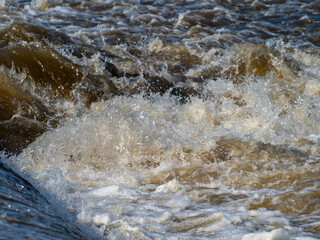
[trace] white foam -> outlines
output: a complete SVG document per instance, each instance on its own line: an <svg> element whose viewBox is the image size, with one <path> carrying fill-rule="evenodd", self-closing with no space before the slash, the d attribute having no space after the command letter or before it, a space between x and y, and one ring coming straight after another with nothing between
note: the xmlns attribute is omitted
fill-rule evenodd
<svg viewBox="0 0 320 240"><path fill-rule="evenodd" d="M50 2L47 0L32 0L31 3L31 7L38 10L43 11L45 11L49 9L50 7Z"/></svg>
<svg viewBox="0 0 320 240"><path fill-rule="evenodd" d="M155 39L150 41L149 44L149 50L150 52L154 52L156 53L161 51L163 46L163 42L158 38Z"/></svg>
<svg viewBox="0 0 320 240"><path fill-rule="evenodd" d="M119 197L124 198L124 197L133 199L137 199L141 194L139 191L128 188L122 185L109 185L109 186L97 188L89 189L88 190L86 194L87 194L93 197L103 198L110 197L115 197L113 198Z"/></svg>
<svg viewBox="0 0 320 240"><path fill-rule="evenodd" d="M170 181L165 184L161 185L160 185L156 188L156 192L166 192L164 193L173 192L177 192L183 188L178 182L176 179L174 179Z"/></svg>
<svg viewBox="0 0 320 240"><path fill-rule="evenodd" d="M0 10L5 10L6 8L6 0L0 0Z"/></svg>
<svg viewBox="0 0 320 240"><path fill-rule="evenodd" d="M318 79L312 79L308 81L307 80L305 92L308 96L312 97L313 96L320 96L320 83Z"/></svg>
<svg viewBox="0 0 320 240"><path fill-rule="evenodd" d="M270 232L253 233L249 234L246 235L241 238L241 240L290 240L289 235L285 230L281 229L277 229Z"/></svg>
<svg viewBox="0 0 320 240"><path fill-rule="evenodd" d="M53 46L56 51L80 66L84 66L89 73L105 77L120 89L133 88L149 82L144 76L155 76L165 79L178 88L194 89L200 96L191 96L187 103L179 104L174 96L157 94L122 96L94 103L88 109L65 100L57 101L55 106L61 117L69 117L56 128L45 133L19 155L17 165L40 183L41 187L62 201L79 222L89 226L95 226L107 237L118 239L134 238L141 239L242 239L272 239L277 236L286 236L283 230L270 230L282 227L298 238L302 228L292 224L290 215L298 211L303 211L313 205L311 190L303 187L303 182L310 186L308 177L319 172L318 150L320 132L319 109L319 55L311 50L303 51L292 44L291 38L287 42L277 39L266 40L266 48L253 44L236 44L230 49L225 48L236 42L246 42L241 36L256 36L256 23L248 22L248 29L235 31L229 27L211 27L204 22L208 15L219 24L229 20L234 21L239 13L231 11L226 3L222 8L217 1L209 2L186 1L191 7L167 5L162 1L152 5L152 14L147 13L151 6L133 1L84 1L80 4L70 4L66 1L33 0L23 4L27 10L24 22L31 18L34 25L38 20L43 25L67 34L76 42L81 41L88 49L102 51L108 55L120 72L140 76L135 79L111 77L103 70L105 66L99 53L80 58L71 55L66 49L74 46ZM247 60L260 63L259 53L275 70L261 77L253 75L259 69L253 69L242 76L241 69ZM277 72L290 76L290 80L286 81L275 76ZM271 5L262 13L268 16L278 4ZM153 24L157 25L156 38L150 36ZM274 29L271 24L259 22L264 29ZM9 5L10 1L0 0L0 8ZM288 1L288 7L296 7L296 1ZM129 40L117 45L118 35L120 42L128 35ZM297 69L290 67L290 62L297 63ZM100 13L100 5L104 8L108 14ZM231 73L232 77L224 79L224 73ZM184 62L190 55L190 62L184 67ZM175 72L175 67L187 73ZM17 17L25 14L19 10ZM180 75L187 78L180 82ZM257 51L259 56L251 58ZM85 24L87 19L95 19ZM305 176L301 182L299 176ZM247 3L258 1L246 0ZM300 20L307 20L304 15ZM200 34L194 33L199 28Z"/></svg>
<svg viewBox="0 0 320 240"><path fill-rule="evenodd" d="M318 240L316 238L308 237L295 237L294 240Z"/></svg>
<svg viewBox="0 0 320 240"><path fill-rule="evenodd" d="M93 222L94 224L99 226L102 225L109 225L112 221L112 219L111 214L105 213L107 214L95 215L93 218Z"/></svg>
<svg viewBox="0 0 320 240"><path fill-rule="evenodd" d="M213 231L216 238L226 236L230 239L239 239L249 231L255 234L242 238L247 239L253 236L257 239L273 239L277 236L286 236L282 231L255 233L256 227L266 225L270 228L282 227L289 230L294 229L287 217L278 211L269 211L265 209L249 210L243 206L263 202L264 196L273 196L280 193L267 188L252 191L251 186L265 177L276 176L290 169L282 159L275 159L265 162L267 171L261 170L255 164L257 160L243 157L249 149L234 148L230 154L230 160L222 161L214 161L215 155L211 152L217 147L221 147L219 137L232 139L236 136L245 142L253 138L267 141L267 137L274 125L273 119L278 112L271 103L259 98L266 93L253 90L262 82L256 81L252 90L244 85L237 85L237 91L248 94L245 98L248 102L245 108L248 114L238 111L239 107L225 95L236 91L233 86L222 80L218 80L207 88L214 91L221 102L218 107L215 102L193 98L191 102L180 106L170 95L159 96L154 94L152 102L139 95L131 97L116 97L110 100L92 104L90 112L80 117L71 118L55 129L44 134L19 155L22 167L28 166L35 178L44 184L44 188L58 196L77 216L79 222L87 225L106 226L123 234L142 234L146 233L155 238L160 238L173 231L178 238L182 236L181 231L190 234L202 232L208 239ZM222 196L245 196L235 201L230 201ZM219 205L211 204L209 200L220 202L219 197L224 204ZM248 100L249 96L257 100L254 104ZM254 106L263 106L264 111L258 110ZM214 89L219 85L220 93ZM225 145L226 150L233 145ZM268 166L274 168L272 173ZM300 167L307 170L309 166ZM178 218L179 225L175 222Z"/></svg>

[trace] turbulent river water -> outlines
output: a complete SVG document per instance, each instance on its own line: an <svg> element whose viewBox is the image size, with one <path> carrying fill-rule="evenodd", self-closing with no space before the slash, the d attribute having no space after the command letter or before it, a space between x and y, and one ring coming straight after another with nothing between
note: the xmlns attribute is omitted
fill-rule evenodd
<svg viewBox="0 0 320 240"><path fill-rule="evenodd" d="M148 239L305 240L320 239L320 2L312 0L158 0L131 0L127 1L105 0L84 1L78 0L0 0L0 239Z"/></svg>

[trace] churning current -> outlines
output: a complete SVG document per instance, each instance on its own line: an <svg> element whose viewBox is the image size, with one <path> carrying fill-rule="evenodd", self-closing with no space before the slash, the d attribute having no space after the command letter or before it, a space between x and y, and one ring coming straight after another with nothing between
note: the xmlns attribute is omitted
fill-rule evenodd
<svg viewBox="0 0 320 240"><path fill-rule="evenodd" d="M312 240L320 238L320 2L311 0L174 0L131 0L127 1L105 0L86 1L76 0L0 0L0 228L3 239L208 239L235 240Z"/></svg>

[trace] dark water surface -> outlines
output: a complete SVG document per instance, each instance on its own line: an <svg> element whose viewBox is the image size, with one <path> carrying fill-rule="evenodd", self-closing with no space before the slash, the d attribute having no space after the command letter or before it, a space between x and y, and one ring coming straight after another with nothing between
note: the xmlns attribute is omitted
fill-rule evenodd
<svg viewBox="0 0 320 240"><path fill-rule="evenodd" d="M0 150L1 154L0 177L0 239L278 239L307 240L320 239L320 2L304 0L254 1L250 0L206 1L127 1L97 0L93 1L61 0L0 0Z"/></svg>

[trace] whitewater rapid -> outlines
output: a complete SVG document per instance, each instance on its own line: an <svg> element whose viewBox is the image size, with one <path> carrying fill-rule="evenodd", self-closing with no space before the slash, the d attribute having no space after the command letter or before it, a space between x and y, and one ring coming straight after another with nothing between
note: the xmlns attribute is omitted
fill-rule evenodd
<svg viewBox="0 0 320 240"><path fill-rule="evenodd" d="M89 1L8 1L0 1L0 153L1 163L18 174L16 180L22 179L36 188L32 193L43 202L21 200L27 211L29 205L36 208L39 215L49 212L56 217L45 220L31 215L32 226L23 231L44 240L45 233L37 234L46 220L53 224L47 235L54 239L86 238L91 239L272 239L310 240L319 238L320 134L320 93L319 6L313 1ZM6 234L14 239L14 222L4 216L2 226L11 226ZM66 228L54 236L56 218L66 223ZM19 206L19 197L20 191L11 200ZM15 217L25 213L17 210ZM0 180L6 182L7 176L3 175ZM7 199L1 201L7 207Z"/></svg>

